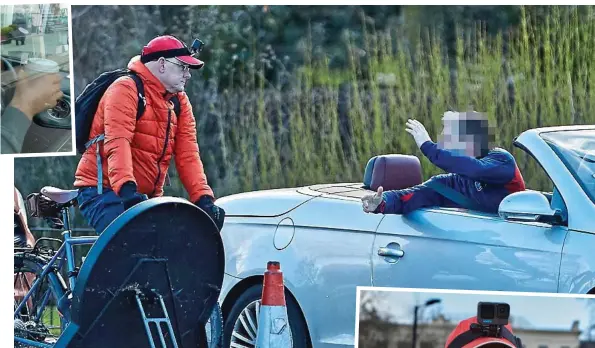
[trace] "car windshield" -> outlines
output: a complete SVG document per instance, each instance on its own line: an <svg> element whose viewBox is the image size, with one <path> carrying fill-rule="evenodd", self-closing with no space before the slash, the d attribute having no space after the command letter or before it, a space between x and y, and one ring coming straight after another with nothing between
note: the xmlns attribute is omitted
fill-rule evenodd
<svg viewBox="0 0 595 348"><path fill-rule="evenodd" d="M17 5L0 5L1 44L0 51L3 61L3 67L7 62L14 66L26 65L30 58L41 58L55 61L59 66L61 71L69 73L68 7L62 4L21 4Z"/></svg>
<svg viewBox="0 0 595 348"><path fill-rule="evenodd" d="M595 204L595 130L580 130L549 132L541 135L555 151L589 197Z"/></svg>

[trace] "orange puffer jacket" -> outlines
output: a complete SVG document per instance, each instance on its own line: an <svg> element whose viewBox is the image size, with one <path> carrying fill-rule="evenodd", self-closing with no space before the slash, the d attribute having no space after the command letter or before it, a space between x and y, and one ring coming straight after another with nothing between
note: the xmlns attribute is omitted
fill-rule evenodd
<svg viewBox="0 0 595 348"><path fill-rule="evenodd" d="M137 184L138 191L152 197L162 196L165 178L172 156L174 156L177 170L181 180L189 195L192 202L196 202L202 195L214 196L212 189L208 185L202 162L200 158L196 132L196 123L187 95L183 92L178 93L181 109L178 117L173 110L173 104L168 100L174 95L167 92L162 84L136 56L128 63L128 68L138 74L143 81L146 100L146 110L137 122L136 117L138 97L135 82L129 77L123 77L117 80L107 89L100 102L90 130L90 139L105 133L105 139L89 147L80 160L75 175L74 187L97 186L96 147L99 143L103 174L103 186L113 189L117 194L125 182L132 181Z"/></svg>

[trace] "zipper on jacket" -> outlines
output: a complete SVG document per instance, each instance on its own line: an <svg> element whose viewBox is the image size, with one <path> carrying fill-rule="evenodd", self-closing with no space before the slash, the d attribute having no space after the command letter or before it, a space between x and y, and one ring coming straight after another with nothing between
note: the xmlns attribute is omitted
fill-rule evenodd
<svg viewBox="0 0 595 348"><path fill-rule="evenodd" d="M150 197L154 197L153 196L156 190L156 187L160 179L161 174L161 170L160 163L165 155L166 150L169 142L169 138L171 123L171 114L172 110L168 108L168 121L164 146L160 157L157 162L158 174L156 179L154 183L154 187L152 192L151 193Z"/></svg>

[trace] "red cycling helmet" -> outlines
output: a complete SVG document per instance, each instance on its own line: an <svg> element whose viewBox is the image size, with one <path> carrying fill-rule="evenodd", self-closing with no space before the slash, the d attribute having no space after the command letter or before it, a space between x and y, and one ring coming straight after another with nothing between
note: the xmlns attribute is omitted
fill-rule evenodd
<svg viewBox="0 0 595 348"><path fill-rule="evenodd" d="M476 348L490 346L495 346L505 348L523 348L519 338L515 337L513 334L512 327L508 324L501 327L501 331L499 337L488 337L478 328L479 324L476 316L462 321L458 325L450 334L445 344L445 348Z"/></svg>
<svg viewBox="0 0 595 348"><path fill-rule="evenodd" d="M184 42L170 35L165 35L163 36L159 36L153 39L145 46L143 48L141 52L141 61L145 63L156 60L162 57L167 58L176 58L184 63L189 65L190 68L195 69L199 69L204 66L204 62L194 57L189 49Z"/></svg>

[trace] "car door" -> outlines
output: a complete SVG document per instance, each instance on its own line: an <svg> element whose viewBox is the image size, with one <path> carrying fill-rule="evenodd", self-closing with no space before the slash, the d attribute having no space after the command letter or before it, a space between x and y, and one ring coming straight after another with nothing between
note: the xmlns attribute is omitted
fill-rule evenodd
<svg viewBox="0 0 595 348"><path fill-rule="evenodd" d="M370 256L376 228L382 219L381 215L363 213L360 201L328 194L321 195L296 209L289 214L295 225L295 236L290 246L283 252L291 254L296 268L292 281L295 294L307 319L313 341L318 342L315 346L326 347L353 347L355 340L354 332L355 322L357 286L370 286L372 282Z"/></svg>
<svg viewBox="0 0 595 348"><path fill-rule="evenodd" d="M398 215L387 215L380 224L375 237L372 257L373 286L511 291L556 292L557 288L562 247L567 233L567 228L562 226L553 226L543 223L506 221L495 215L472 212L461 209L436 208L417 211L406 216Z"/></svg>

